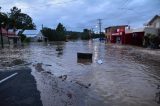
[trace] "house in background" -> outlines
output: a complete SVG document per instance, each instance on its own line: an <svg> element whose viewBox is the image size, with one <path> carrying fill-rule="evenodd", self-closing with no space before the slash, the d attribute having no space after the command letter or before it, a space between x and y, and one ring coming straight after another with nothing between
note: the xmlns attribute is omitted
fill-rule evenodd
<svg viewBox="0 0 160 106"><path fill-rule="evenodd" d="M113 43L122 44L132 45L141 46L143 45L144 29L144 28L131 29L130 26L126 25L122 25L118 26L112 26L105 29L105 35L107 39L107 42Z"/></svg>
<svg viewBox="0 0 160 106"><path fill-rule="evenodd" d="M155 15L147 24L148 27L156 28L160 28L160 16L159 15Z"/></svg>
<svg viewBox="0 0 160 106"><path fill-rule="evenodd" d="M40 33L42 32L38 30L26 30L22 33L25 35L30 38L31 42L41 42L49 40L48 39L42 35L44 34Z"/></svg>
<svg viewBox="0 0 160 106"><path fill-rule="evenodd" d="M158 15L156 15L146 24L145 29L145 35L148 33L156 35L159 35L160 37L160 16Z"/></svg>
<svg viewBox="0 0 160 106"><path fill-rule="evenodd" d="M34 37L34 41L43 42L47 42L48 40L48 38L43 35L41 31L39 31L39 33Z"/></svg>
<svg viewBox="0 0 160 106"><path fill-rule="evenodd" d="M19 41L20 43L20 39L19 38L13 30L6 30L5 28L1 28L0 32L2 35L3 43L6 44L10 44L8 45L13 44L18 44ZM1 44L1 39L0 42Z"/></svg>

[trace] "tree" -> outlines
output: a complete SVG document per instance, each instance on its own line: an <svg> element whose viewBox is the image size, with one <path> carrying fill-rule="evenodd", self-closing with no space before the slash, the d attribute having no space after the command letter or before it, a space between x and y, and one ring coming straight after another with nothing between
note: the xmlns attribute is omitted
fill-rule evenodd
<svg viewBox="0 0 160 106"><path fill-rule="evenodd" d="M67 31L67 35L66 33L67 37L67 39L72 40L78 40L80 36L80 32Z"/></svg>
<svg viewBox="0 0 160 106"><path fill-rule="evenodd" d="M58 41L62 41L66 40L65 31L66 33L66 29L60 22L57 26L56 30L57 34L57 39Z"/></svg>
<svg viewBox="0 0 160 106"><path fill-rule="evenodd" d="M36 28L35 24L33 23L32 18L28 15L24 13L21 13L21 9L16 8L18 7L13 7L10 11L10 13L8 13L10 21L9 24L9 28L17 29L21 29L21 30L18 34L18 35L22 34L25 30L31 30Z"/></svg>
<svg viewBox="0 0 160 106"><path fill-rule="evenodd" d="M65 32L66 30L66 29L60 22L57 26L56 31L59 32Z"/></svg>
<svg viewBox="0 0 160 106"><path fill-rule="evenodd" d="M0 21L1 27L5 27L8 22L9 19L8 18L7 14L2 12L0 12Z"/></svg>
<svg viewBox="0 0 160 106"><path fill-rule="evenodd" d="M65 41L66 39L65 33L66 31L65 27L60 23L58 24L56 29L52 29L50 28L44 27L41 31L44 36L48 38L49 41Z"/></svg>
<svg viewBox="0 0 160 106"><path fill-rule="evenodd" d="M41 31L43 35L43 36L47 37L49 41L55 41L56 40L56 36L57 36L56 30L54 30L50 28L44 27Z"/></svg>
<svg viewBox="0 0 160 106"><path fill-rule="evenodd" d="M148 33L147 33L144 38L143 45L146 47L150 46L148 47L155 49L159 48L160 42L160 36Z"/></svg>
<svg viewBox="0 0 160 106"><path fill-rule="evenodd" d="M24 42L27 37L25 36L27 35L21 34L19 35L21 39L21 42Z"/></svg>
<svg viewBox="0 0 160 106"><path fill-rule="evenodd" d="M82 34L81 37L82 40L89 40L90 38L90 30L86 29L84 29Z"/></svg>
<svg viewBox="0 0 160 106"><path fill-rule="evenodd" d="M1 47L3 48L4 47L3 43L2 30L1 28L6 26L7 22L8 22L8 18L7 14L6 14L2 12L0 12L0 33L1 39L0 37L1 41L0 39L1 43ZM1 10L1 6L0 8Z"/></svg>
<svg viewBox="0 0 160 106"><path fill-rule="evenodd" d="M150 45L149 38L150 34L148 34L144 36L143 41L143 47L148 47Z"/></svg>

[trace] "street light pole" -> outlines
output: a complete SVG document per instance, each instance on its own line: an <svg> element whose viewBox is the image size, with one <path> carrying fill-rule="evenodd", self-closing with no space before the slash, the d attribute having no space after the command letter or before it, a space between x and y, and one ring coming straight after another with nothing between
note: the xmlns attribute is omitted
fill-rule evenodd
<svg viewBox="0 0 160 106"><path fill-rule="evenodd" d="M102 23L102 19L98 19L99 31L100 37L101 35Z"/></svg>

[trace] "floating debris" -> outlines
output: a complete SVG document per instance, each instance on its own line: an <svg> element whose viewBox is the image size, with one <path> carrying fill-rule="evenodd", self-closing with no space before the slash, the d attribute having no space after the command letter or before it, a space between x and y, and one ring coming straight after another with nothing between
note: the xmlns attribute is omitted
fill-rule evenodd
<svg viewBox="0 0 160 106"><path fill-rule="evenodd" d="M160 103L160 91L156 93L155 100L159 105ZM160 85L158 85L157 87L158 91L160 89Z"/></svg>
<svg viewBox="0 0 160 106"><path fill-rule="evenodd" d="M67 93L67 95L71 100L72 97L72 93Z"/></svg>
<svg viewBox="0 0 160 106"><path fill-rule="evenodd" d="M64 48L60 48L60 47L55 50L57 51L62 51L63 49Z"/></svg>
<svg viewBox="0 0 160 106"><path fill-rule="evenodd" d="M98 60L97 62L98 64L102 64L103 63L102 60Z"/></svg>
<svg viewBox="0 0 160 106"><path fill-rule="evenodd" d="M44 65L48 66L52 66L53 65L47 64Z"/></svg>
<svg viewBox="0 0 160 106"><path fill-rule="evenodd" d="M12 61L12 64L15 65L19 65L24 63L26 62L20 59L16 59Z"/></svg>
<svg viewBox="0 0 160 106"><path fill-rule="evenodd" d="M42 63L38 63L35 65L35 69L40 72L44 71L44 69L42 67Z"/></svg>
<svg viewBox="0 0 160 106"><path fill-rule="evenodd" d="M67 75L63 75L58 77L62 79L62 81L63 81L67 79Z"/></svg>
<svg viewBox="0 0 160 106"><path fill-rule="evenodd" d="M76 81L77 84L83 87L88 88L92 85L90 83L87 85L84 84L78 81Z"/></svg>
<svg viewBox="0 0 160 106"><path fill-rule="evenodd" d="M92 61L92 53L79 53L78 51L77 56L77 58L80 59L91 59Z"/></svg>
<svg viewBox="0 0 160 106"><path fill-rule="evenodd" d="M53 75L50 71L45 71L43 72L49 74Z"/></svg>

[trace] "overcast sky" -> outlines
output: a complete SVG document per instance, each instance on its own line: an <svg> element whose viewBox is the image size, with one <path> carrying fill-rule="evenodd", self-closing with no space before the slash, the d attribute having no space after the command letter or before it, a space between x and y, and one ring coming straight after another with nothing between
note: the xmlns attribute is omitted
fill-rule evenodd
<svg viewBox="0 0 160 106"><path fill-rule="evenodd" d="M14 6L16 6L22 10L22 12L29 14L33 19L33 20L37 27L37 29L40 29L42 24L47 27L55 28L58 23L60 22L68 29L66 30L71 30L82 31L83 28L94 28L95 31L99 30L96 27L98 23L97 19L104 19L102 20L103 26L102 24L103 28L114 25L129 24L132 28L142 27L144 23L147 23L154 15L159 14L160 14L160 0L0 0L0 6L2 7L2 11L9 12L10 8Z"/></svg>

